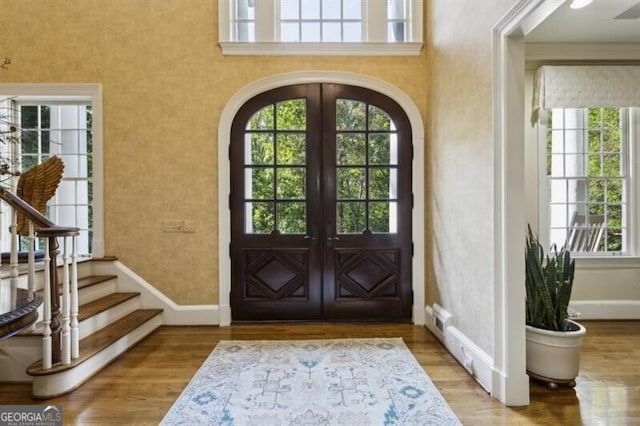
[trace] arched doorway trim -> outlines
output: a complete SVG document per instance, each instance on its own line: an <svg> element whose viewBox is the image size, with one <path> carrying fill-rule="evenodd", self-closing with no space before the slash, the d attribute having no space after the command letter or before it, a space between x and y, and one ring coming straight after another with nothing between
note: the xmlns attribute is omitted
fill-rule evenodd
<svg viewBox="0 0 640 426"><path fill-rule="evenodd" d="M414 259L412 272L413 304L413 323L423 325L425 318L425 262L420 260L425 260L424 196L424 127L418 108L408 95L396 87L382 80L359 74L342 72L306 71L282 74L259 80L239 90L227 103L221 115L218 129L218 190L219 296L219 326L228 326L231 321L230 299L231 267L228 249L230 242L230 213L228 199L230 191L230 164L228 152L232 122L239 108L252 97L265 91L288 85L314 83L331 83L357 86L380 92L397 102L406 112L412 127L412 141L414 149L414 157L412 167L412 179L414 195L414 206L412 216L412 223L414 238Z"/></svg>

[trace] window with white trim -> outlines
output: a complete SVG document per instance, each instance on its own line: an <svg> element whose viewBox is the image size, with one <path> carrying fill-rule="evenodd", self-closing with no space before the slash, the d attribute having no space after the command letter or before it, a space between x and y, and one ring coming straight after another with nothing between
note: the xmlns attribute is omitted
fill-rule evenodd
<svg viewBox="0 0 640 426"><path fill-rule="evenodd" d="M77 240L77 255L90 255L92 251L92 196L93 192L92 153L93 138L92 131L92 111L90 99L55 97L38 98L26 96L22 97L17 96L9 101L9 108L13 122L19 130L18 142L11 150L12 162L18 171L25 171L37 164L41 163L51 156L58 155L64 163L64 173L55 195L47 204L47 217L60 226L80 228L80 234ZM21 239L20 250L27 250L27 239ZM36 241L36 249L42 249L43 241ZM3 240L9 238L8 233L2 233ZM3 247L8 246L5 240Z"/></svg>
<svg viewBox="0 0 640 426"><path fill-rule="evenodd" d="M637 222L633 218L638 196L637 174L640 170L638 163L637 147L640 142L640 108L554 108L546 111L546 117L539 126L541 152L541 174L547 178L541 180L541 225L548 233L549 242L559 247L565 246L578 255L636 255ZM581 233L584 242L577 244L575 237Z"/></svg>
<svg viewBox="0 0 640 426"><path fill-rule="evenodd" d="M423 43L423 0L219 0L219 34L220 44L225 54L296 55L322 54L341 55L414 55L419 53Z"/></svg>

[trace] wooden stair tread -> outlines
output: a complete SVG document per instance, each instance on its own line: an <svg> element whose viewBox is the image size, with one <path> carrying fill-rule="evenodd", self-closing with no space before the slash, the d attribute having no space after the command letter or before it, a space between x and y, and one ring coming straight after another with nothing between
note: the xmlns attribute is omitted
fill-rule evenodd
<svg viewBox="0 0 640 426"><path fill-rule="evenodd" d="M78 289L89 287L112 279L116 279L118 275L90 275L82 278L78 278Z"/></svg>
<svg viewBox="0 0 640 426"><path fill-rule="evenodd" d="M121 293L113 293L84 304L79 307L78 318L79 322L105 311L112 307L131 299L139 295L139 292L123 292Z"/></svg>
<svg viewBox="0 0 640 426"><path fill-rule="evenodd" d="M60 364L48 369L42 369L42 361L37 361L27 368L27 374L34 376L50 375L69 370L84 362L107 347L114 342L125 336L147 321L151 319L162 312L162 309L139 309L112 323L100 330L80 340L80 356L72 360L70 364L64 365Z"/></svg>
<svg viewBox="0 0 640 426"><path fill-rule="evenodd" d="M120 293L112 293L103 297L79 306L78 318L78 322L81 322L89 318L107 310L110 308L140 295L138 292L124 292ZM16 335L25 337L32 336L41 336L43 330L41 321L39 321L33 329L27 329Z"/></svg>

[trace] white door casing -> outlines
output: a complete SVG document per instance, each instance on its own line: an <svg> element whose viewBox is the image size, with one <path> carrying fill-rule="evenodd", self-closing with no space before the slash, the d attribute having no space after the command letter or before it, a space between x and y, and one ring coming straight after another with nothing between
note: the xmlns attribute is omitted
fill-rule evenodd
<svg viewBox="0 0 640 426"><path fill-rule="evenodd" d="M413 323L419 325L425 324L425 238L424 193L422 189L424 185L424 128L422 118L416 105L408 95L396 87L382 80L360 74L341 72L311 71L303 71L272 76L255 82L239 90L227 103L221 115L218 131L218 192L219 214L218 218L219 232L218 240L219 254L219 326L228 326L231 322L230 294L231 288L231 261L228 251L231 236L230 225L229 195L230 191L230 164L228 152L232 122L239 108L252 97L260 93L279 87L297 84L322 83L344 84L362 87L382 93L395 101L403 108L411 123L414 154L412 169L412 186L414 190L414 203L412 215L412 223L414 239L414 259L412 268L413 306Z"/></svg>

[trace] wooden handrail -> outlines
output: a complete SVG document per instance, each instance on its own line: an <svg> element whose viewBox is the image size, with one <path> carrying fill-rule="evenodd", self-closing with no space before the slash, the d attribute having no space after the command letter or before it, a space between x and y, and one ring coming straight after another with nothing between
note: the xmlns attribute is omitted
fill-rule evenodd
<svg viewBox="0 0 640 426"><path fill-rule="evenodd" d="M6 188L1 186L0 187L0 199L1 199L14 208L22 213L39 227L50 228L57 226L49 219L28 203Z"/></svg>
<svg viewBox="0 0 640 426"><path fill-rule="evenodd" d="M45 237L70 236L79 235L79 229L74 227L62 227L57 225L24 200L13 193L6 188L0 186L0 198L12 207L19 211L40 228L37 231L38 236Z"/></svg>
<svg viewBox="0 0 640 426"><path fill-rule="evenodd" d="M54 227L41 228L36 231L37 236L45 238L55 237L59 237L74 236L79 235L79 228L71 227L52 226Z"/></svg>
<svg viewBox="0 0 640 426"><path fill-rule="evenodd" d="M51 364L58 364L61 360L61 350L60 337L62 326L60 317L61 311L59 292L59 283L57 271L58 237L71 237L79 235L79 228L71 227L62 227L57 225L24 200L4 187L0 187L0 198L31 221L37 226L36 235L48 239L48 251L47 256L49 268L45 272L49 276L47 289L50 296L45 302L46 306L50 306L50 328L51 332L49 337L51 340ZM43 357L49 356L44 350Z"/></svg>

